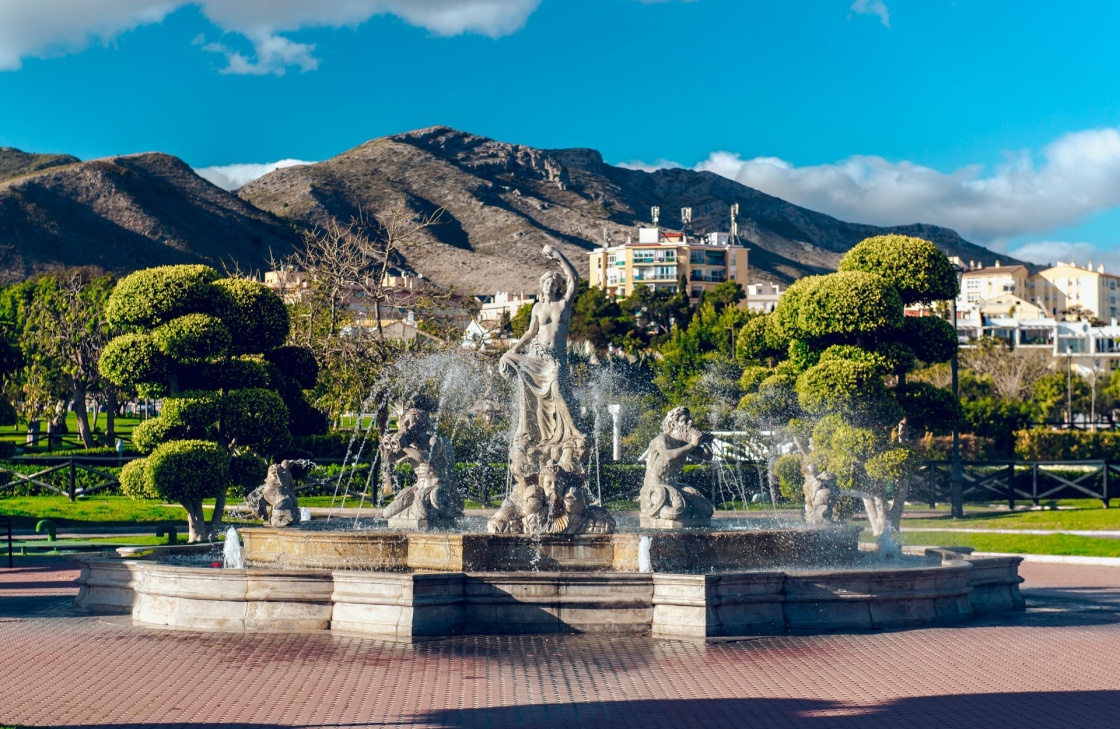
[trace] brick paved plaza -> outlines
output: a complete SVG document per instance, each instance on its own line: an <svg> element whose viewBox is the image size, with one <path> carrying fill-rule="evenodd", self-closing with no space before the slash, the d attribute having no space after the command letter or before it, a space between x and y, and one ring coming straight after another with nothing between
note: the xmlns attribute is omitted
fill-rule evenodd
<svg viewBox="0 0 1120 729"><path fill-rule="evenodd" d="M127 619L78 616L68 609L77 572L70 563L0 569L0 725L136 728L383 726L531 728L561 726L633 727L740 726L781 727L1120 727L1120 568L1023 564L1028 612L1008 619L985 619L959 627L841 635L772 637L708 645L637 638L571 637L470 637L405 645L320 634L255 635L147 630L132 627Z"/></svg>

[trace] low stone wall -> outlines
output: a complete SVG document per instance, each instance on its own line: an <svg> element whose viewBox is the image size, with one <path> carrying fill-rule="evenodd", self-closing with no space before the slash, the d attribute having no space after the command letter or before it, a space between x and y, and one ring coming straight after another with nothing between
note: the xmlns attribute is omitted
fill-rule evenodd
<svg viewBox="0 0 1120 729"><path fill-rule="evenodd" d="M698 639L764 634L908 627L958 621L976 614L1023 609L1017 557L954 559L962 555L948 552L925 566L865 569L755 571L703 574L556 571L490 572L390 572L188 568L142 560L85 559L75 606L94 612L132 615L137 622L183 628L256 631L323 630L401 640L443 635L583 632L649 634L659 638Z"/></svg>
<svg viewBox="0 0 1120 729"><path fill-rule="evenodd" d="M136 565L135 597L132 612L134 620L140 623L185 628L254 631L316 631L329 629L333 608L331 597L333 585L330 572L288 571L257 569L237 569L192 568L149 562Z"/></svg>
<svg viewBox="0 0 1120 729"><path fill-rule="evenodd" d="M785 627L783 587L786 575L781 572L757 572L742 574L715 574L699 575L653 574L653 617L651 629L653 637L696 639L781 632Z"/></svg>
<svg viewBox="0 0 1120 729"><path fill-rule="evenodd" d="M968 577L972 566L963 561L944 562L940 567L838 571L787 572L784 587L786 628L793 631L813 632L846 629L870 629L904 627L961 620L971 616Z"/></svg>
<svg viewBox="0 0 1120 729"><path fill-rule="evenodd" d="M1023 580L1018 574L1018 567L1023 557L1013 556L1006 557L968 557L967 561L971 566L968 579L970 589L969 602L975 614L984 614L1025 609L1025 601L1018 589Z"/></svg>
<svg viewBox="0 0 1120 729"><path fill-rule="evenodd" d="M73 604L76 609L104 615L127 615L132 613L138 572L143 562L139 560L85 557L77 556L81 571L78 579L79 591Z"/></svg>

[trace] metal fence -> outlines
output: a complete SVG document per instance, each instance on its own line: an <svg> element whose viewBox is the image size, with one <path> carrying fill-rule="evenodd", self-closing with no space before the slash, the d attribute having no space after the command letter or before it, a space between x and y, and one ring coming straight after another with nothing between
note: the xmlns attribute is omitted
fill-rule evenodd
<svg viewBox="0 0 1120 729"><path fill-rule="evenodd" d="M1110 499L1120 497L1120 491L1115 484L1120 472L1120 463L1103 459L1070 461L970 461L962 463L962 493L965 500L999 499L1007 501L1009 508L1014 508L1017 501L1028 501L1037 506L1043 501L1064 498L1096 498L1108 509ZM932 508L937 502L950 502L950 463L945 461L928 461L922 468L922 474L916 489L912 490L912 499L927 501Z"/></svg>

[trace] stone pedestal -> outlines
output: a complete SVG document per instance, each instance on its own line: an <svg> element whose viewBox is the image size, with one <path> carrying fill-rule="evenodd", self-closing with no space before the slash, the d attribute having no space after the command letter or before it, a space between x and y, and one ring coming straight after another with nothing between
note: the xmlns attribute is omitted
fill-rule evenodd
<svg viewBox="0 0 1120 729"><path fill-rule="evenodd" d="M700 640L710 638L780 632L784 627L783 604L783 588L784 574L780 572L758 572L749 574L705 575L653 575L653 609L652 632L653 637Z"/></svg>
<svg viewBox="0 0 1120 729"><path fill-rule="evenodd" d="M657 529L668 530L691 529L710 529L712 522L711 518L677 519L666 519L642 516L640 518L640 527L643 529Z"/></svg>

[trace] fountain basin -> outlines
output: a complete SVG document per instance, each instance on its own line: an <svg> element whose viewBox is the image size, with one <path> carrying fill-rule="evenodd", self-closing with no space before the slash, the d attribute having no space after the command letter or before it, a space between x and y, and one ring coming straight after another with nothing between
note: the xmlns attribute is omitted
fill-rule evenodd
<svg viewBox="0 0 1120 729"><path fill-rule="evenodd" d="M176 566L143 559L85 558L76 606L94 612L119 613L128 609L137 623L184 628L249 631L328 631L397 640L465 634L562 633L625 633L691 640L776 633L901 628L958 621L979 614L1023 609L1017 557L973 558L963 554L932 553L891 565L865 564L858 568L760 570L701 574L573 571L509 572L387 572L201 568Z"/></svg>
<svg viewBox="0 0 1120 729"><path fill-rule="evenodd" d="M546 535L537 537L505 534L405 533L386 531L314 531L256 528L241 531L247 565L313 569L346 569L388 571L423 570L453 572L581 571L639 572L638 547L642 535L650 538L650 554L653 572L706 572L823 565L849 562L858 557L858 527L851 526L711 530L593 535Z"/></svg>

